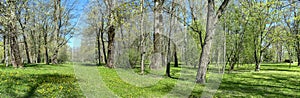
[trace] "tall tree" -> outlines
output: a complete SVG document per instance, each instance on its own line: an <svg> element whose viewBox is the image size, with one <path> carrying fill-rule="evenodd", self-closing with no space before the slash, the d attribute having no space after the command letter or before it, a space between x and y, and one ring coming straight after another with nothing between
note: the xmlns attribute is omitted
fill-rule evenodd
<svg viewBox="0 0 300 98"><path fill-rule="evenodd" d="M199 65L196 78L196 82L199 83L205 83L206 79L206 77L207 67L210 61L210 52L213 36L215 32L215 28L219 18L223 15L222 14L224 11L230 0L224 0L218 10L215 13L215 1L213 0L208 0L207 10L208 8L207 15L207 20L206 31L206 35L205 37L203 46L201 54L200 59Z"/></svg>
<svg viewBox="0 0 300 98"><path fill-rule="evenodd" d="M145 41L144 42L145 39L144 30L143 32L144 28L144 12L143 14L144 10L143 11L144 7L144 0L141 0L140 3L141 17L140 29L141 35L141 40L140 44L141 50L141 74L145 73L144 72L145 67L144 69L145 65L144 64L145 55L144 43Z"/></svg>
<svg viewBox="0 0 300 98"><path fill-rule="evenodd" d="M162 11L163 5L165 1L166 0L154 0L155 5L154 10L154 25L155 23L154 30L154 35L153 35L154 37L153 42L154 40L153 44L154 43L152 56L150 66L151 69L156 69L161 68L161 67L163 63L162 59L163 57L161 49L162 47L161 43L162 44L161 38L160 36L162 35L163 29L162 31L163 21L163 16Z"/></svg>
<svg viewBox="0 0 300 98"><path fill-rule="evenodd" d="M28 24L27 23L29 19L27 18L29 18L28 9L27 4L28 6L28 1L23 1L20 6L22 6L18 9L17 13L18 11L17 18L18 22L21 28L23 39L24 44L25 48L25 51L27 59L27 63L31 63L31 59L30 58L28 45L27 41L27 37L26 33L28 32L24 32L27 30L24 30L29 28L26 28ZM25 11L24 13L26 14L21 13L23 12L24 9ZM23 22L21 21L24 20Z"/></svg>
<svg viewBox="0 0 300 98"><path fill-rule="evenodd" d="M7 20L8 22L8 27L10 43L11 53L11 60L12 64L15 68L19 67L22 68L23 66L21 59L20 53L18 40L18 36L19 32L17 30L17 17L16 17L18 6L18 2L9 0L7 2L8 10L7 8L8 13L7 15L9 20Z"/></svg>
<svg viewBox="0 0 300 98"><path fill-rule="evenodd" d="M115 9L114 8L114 0L106 0L106 3L105 3L107 7L108 11L108 28L107 32L108 36L108 43L107 50L108 48L107 55L108 53L107 65L106 63L107 67L112 68L114 68L114 50L115 34L115 27L116 27L114 23L115 23L114 17L115 19L114 13L113 13Z"/></svg>

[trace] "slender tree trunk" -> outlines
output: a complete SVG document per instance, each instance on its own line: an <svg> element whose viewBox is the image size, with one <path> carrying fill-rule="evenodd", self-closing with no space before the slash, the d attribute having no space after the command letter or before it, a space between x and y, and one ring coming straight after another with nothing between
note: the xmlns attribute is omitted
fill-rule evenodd
<svg viewBox="0 0 300 98"><path fill-rule="evenodd" d="M29 54L29 50L27 42L27 38L25 34L23 34L23 36L25 48L26 55L27 59L27 63L30 64L31 62L30 55Z"/></svg>
<svg viewBox="0 0 300 98"><path fill-rule="evenodd" d="M171 78L170 72L171 68L170 70L171 65L170 67L171 60L171 56L172 58L171 53L171 35L173 27L173 22L172 24L173 20L174 7L175 5L174 4L174 0L172 3L171 9L171 13L173 14L170 15L169 22L170 24L169 25L170 27L168 28L170 28L168 36L168 40L167 51L167 64L166 68L167 66L166 71L166 75ZM174 56L178 56L176 54L176 49L175 51L176 48L175 43L173 43L175 48L174 50L175 52ZM177 65L175 64L175 66L179 66ZM175 58L176 60L176 57ZM175 62L176 64L176 61Z"/></svg>
<svg viewBox="0 0 300 98"><path fill-rule="evenodd" d="M27 18L25 18L25 22L23 26L22 21L21 23L21 18L19 17L18 21L21 27L22 31L23 41L24 41L25 51L27 59L27 63L29 63L30 65L31 61L30 58L28 45L27 42L27 38L25 34L25 26L24 25L26 25L27 23L26 24Z"/></svg>
<svg viewBox="0 0 300 98"><path fill-rule="evenodd" d="M205 40L203 45L203 49L202 50L200 59L199 66L197 74L196 81L198 83L205 83L206 81L206 77L207 67L210 61L210 52L212 41L212 37L214 36L216 20L214 13L215 12L214 7L214 1L212 0L208 0L208 7L207 20L206 33Z"/></svg>
<svg viewBox="0 0 300 98"><path fill-rule="evenodd" d="M141 40L140 45L141 43L140 47L141 45L141 74L144 74L144 61L145 57L144 56L145 52L144 47L144 39L145 39L143 30L144 22L144 16L143 12L144 0L141 0L141 5L140 3L141 9L140 7L141 11L141 22L140 26L141 24L140 28L141 36Z"/></svg>
<svg viewBox="0 0 300 98"><path fill-rule="evenodd" d="M98 60L98 64L100 67L101 63L101 52L100 47L101 49L100 36L100 28L97 33L96 31L96 34L97 46Z"/></svg>
<svg viewBox="0 0 300 98"><path fill-rule="evenodd" d="M200 60L198 69L196 78L196 82L199 83L205 83L206 81L206 75L207 67L210 61L210 52L212 41L213 35L214 37L215 30L215 26L218 20L222 15L222 14L224 11L230 0L224 0L223 2L216 13L215 15L215 13L214 4L215 6L214 0L208 0L208 4L207 6L208 10L207 15L206 35L204 41L202 50Z"/></svg>
<svg viewBox="0 0 300 98"><path fill-rule="evenodd" d="M42 34L39 34L39 36L38 41L39 41L37 45L39 45L37 47L38 48L34 50L38 52L36 53L37 55L36 59L37 57L37 63L41 63L41 48L40 50L41 46L41 45L40 41L42 40L40 40L42 36ZM37 44L34 44L35 49L36 47L35 45Z"/></svg>
<svg viewBox="0 0 300 98"><path fill-rule="evenodd" d="M9 65L9 45L10 41L9 43L9 37L7 37L7 33L6 31L4 38L4 49L5 63L6 67L10 66Z"/></svg>
<svg viewBox="0 0 300 98"><path fill-rule="evenodd" d="M298 51L297 52L297 56L298 64L297 64L299 68L300 66L300 43L298 39L296 43L297 46L296 47Z"/></svg>
<svg viewBox="0 0 300 98"><path fill-rule="evenodd" d="M3 51L4 49L3 54L3 60L2 58L1 63L5 63L6 53L6 36L4 32L3 37Z"/></svg>
<svg viewBox="0 0 300 98"><path fill-rule="evenodd" d="M101 39L102 47L102 51L104 58L105 64L107 64L107 59L105 46L104 37L104 32L101 32Z"/></svg>

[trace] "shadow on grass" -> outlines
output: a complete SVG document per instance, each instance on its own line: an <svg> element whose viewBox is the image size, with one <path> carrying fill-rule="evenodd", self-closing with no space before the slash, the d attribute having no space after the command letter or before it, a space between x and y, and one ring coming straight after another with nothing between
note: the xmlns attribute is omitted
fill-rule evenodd
<svg viewBox="0 0 300 98"><path fill-rule="evenodd" d="M294 78L300 78L299 76L292 76L282 75L279 73L251 73L253 74L245 75L239 75L237 74L233 77L234 79L227 78L223 79L222 83L220 86L219 90L222 91L231 92L232 94L237 92L241 94L241 93L244 95L238 95L240 94L232 95L237 97L237 96L241 97L242 96L247 97L251 96L251 97L255 96L272 97L294 97L299 96L300 90L298 81L292 80ZM237 78L241 79L244 81L239 80L235 80Z"/></svg>
<svg viewBox="0 0 300 98"><path fill-rule="evenodd" d="M0 91L1 93L6 94L11 97L20 98L26 98L39 97L46 96L51 97L49 96L55 97L59 97L57 96L64 97L74 97L79 96L79 91L73 91L77 89L77 88L75 84L76 83L76 79L75 77L70 75L54 74L27 74L29 75L13 76L9 76L7 82L2 83L0 86L1 89L4 89L4 91ZM46 92L40 92L36 91L42 89L42 91L46 90L44 91ZM72 93L69 93L68 90L72 90ZM59 88L61 86L64 88Z"/></svg>

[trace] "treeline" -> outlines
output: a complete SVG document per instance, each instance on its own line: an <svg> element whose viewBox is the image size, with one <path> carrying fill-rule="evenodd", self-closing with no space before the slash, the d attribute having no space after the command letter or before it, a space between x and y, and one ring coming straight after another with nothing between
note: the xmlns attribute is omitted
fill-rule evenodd
<svg viewBox="0 0 300 98"><path fill-rule="evenodd" d="M286 1L274 0L262 0L258 1L240 0L225 0L219 1L207 0L203 1L195 0L137 0L133 1L125 0L119 2L112 0L96 0L90 2L85 19L87 25L82 32L83 38L80 48L76 49L76 53L82 57L73 60L80 61L85 61L98 62L98 64L105 63L107 67L113 68L116 67L140 67L142 74L146 65L151 69L166 68L166 73L169 77L170 62L174 62L175 66L181 62L188 66L198 67L197 81L204 84L208 65L216 65L221 62L231 71L238 65L245 64L255 64L254 69L259 72L261 62L282 62L286 60L299 61L300 57L299 30L299 1L295 0ZM224 65L220 70L225 70Z"/></svg>
<svg viewBox="0 0 300 98"><path fill-rule="evenodd" d="M70 0L11 0L0 0L0 30L2 37L1 36L2 41L1 41L3 49L0 51L3 56L1 56L3 62L8 67L10 63L15 67L23 67L25 63L37 63L56 64L61 63L68 60L70 52L70 48L66 45L74 33L75 27L74 22L73 22L76 16L74 15L76 1Z"/></svg>

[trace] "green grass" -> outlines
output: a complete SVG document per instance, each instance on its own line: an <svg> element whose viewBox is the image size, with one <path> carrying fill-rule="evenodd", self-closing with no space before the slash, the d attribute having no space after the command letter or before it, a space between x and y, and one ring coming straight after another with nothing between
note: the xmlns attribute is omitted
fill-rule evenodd
<svg viewBox="0 0 300 98"><path fill-rule="evenodd" d="M9 97L13 98L18 97L58 97L63 98L67 97L75 98L87 96L96 97L108 97L112 94L121 97L128 98L139 98L166 97L170 98L179 97L200 97L205 88L206 85L198 84L194 84L197 69L191 67L173 68L172 66L171 74L174 78L167 78L164 74L164 70L150 71L148 68L143 76L139 74L139 69L120 69L122 68L111 69L101 66L83 65L78 65L74 66L69 64L57 65L49 65L38 64L34 65L29 65L24 69L19 69L7 68L0 64L0 98L5 98ZM280 64L262 64L260 72L254 72L254 64L242 65L237 68L230 74L227 73L223 75L222 83L219 85L218 89L213 97L230 97L238 97L254 98L267 97L271 98L278 97L293 97L291 98L300 97L300 68L293 64L291 68L285 62ZM210 73L207 77L213 77Z"/></svg>
<svg viewBox="0 0 300 98"><path fill-rule="evenodd" d="M76 81L77 81L74 74L73 67L73 66L68 64L58 65L50 65L37 64L33 65L28 65L23 69L16 69L9 67L7 68L2 65L0 65L0 97L3 98L7 98L11 97L12 98L21 97L25 98L40 97L83 97L83 95Z"/></svg>
<svg viewBox="0 0 300 98"><path fill-rule="evenodd" d="M268 97L272 98L277 97L300 97L300 68L294 64L290 69L288 64L283 63L281 64L262 64L260 73L254 71L255 65L242 65L233 72L229 74L227 73L223 75L222 83L220 85L214 97L248 97ZM103 67L99 67L100 74L109 89L117 95L121 97L163 97L168 96L179 97L180 93L171 91L175 88L175 84L179 82L192 82L185 79L181 79L179 74L180 70L189 71L192 78L196 73L196 69L184 67L182 68L172 68L172 75L180 79L168 78L165 77L161 74L153 73L155 74L164 77L155 84L151 86L145 87L140 87L135 85L136 83L132 83L124 78L124 76L130 80L134 78L139 78L135 75L131 75L127 73L131 71L129 70L125 71L121 69L111 69ZM191 92L188 97L201 97L202 92L205 86L200 84L196 84ZM150 81L138 81L136 82L152 82ZM187 87L182 86L182 89L187 88Z"/></svg>

